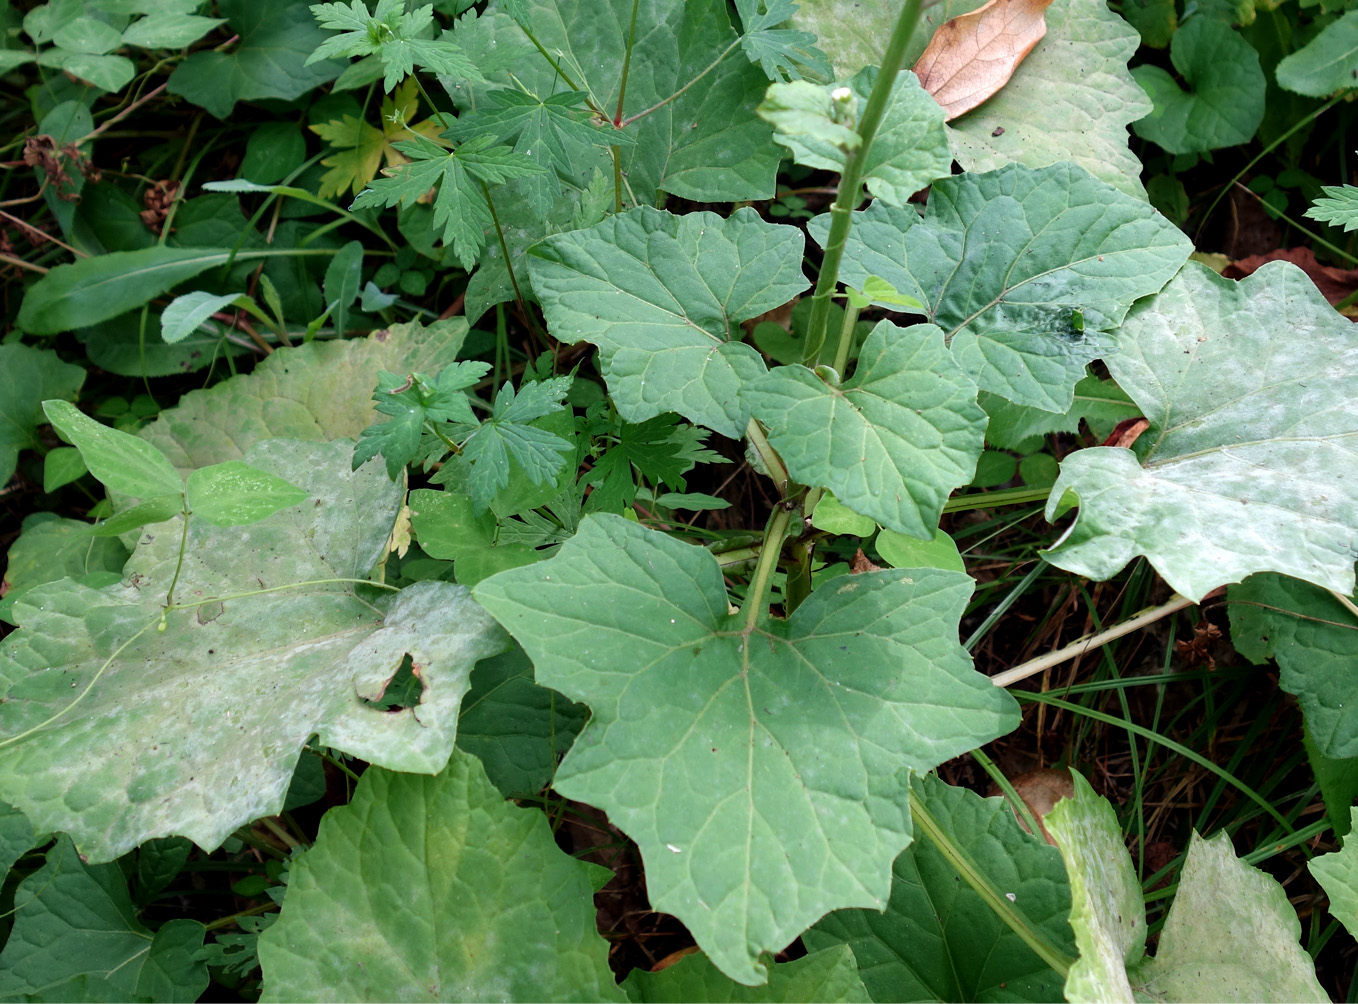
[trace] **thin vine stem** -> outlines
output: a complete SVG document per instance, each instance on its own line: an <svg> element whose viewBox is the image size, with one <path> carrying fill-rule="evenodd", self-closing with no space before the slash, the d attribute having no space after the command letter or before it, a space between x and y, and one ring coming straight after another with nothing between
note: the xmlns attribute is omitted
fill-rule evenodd
<svg viewBox="0 0 1358 1004"><path fill-rule="evenodd" d="M1076 961L1052 944L1043 931L1038 928L986 880L960 848L951 841L919 797L912 791L909 800L912 820L934 845L959 875L982 899L991 910L1024 941L1027 946L1064 979Z"/></svg>
<svg viewBox="0 0 1358 1004"><path fill-rule="evenodd" d="M614 124L619 128L623 128L640 119L649 115L672 102L681 96L713 70L736 48L741 44L739 38L734 41L710 64L695 77L669 96L640 112L620 121Z"/></svg>
<svg viewBox="0 0 1358 1004"><path fill-rule="evenodd" d="M803 362L813 367L819 358L826 336L831 298L838 281L839 270L852 221L852 213L857 206L865 167L875 134L885 113L895 81L904 62L905 53L920 14L921 0L906 0L895 23L877 78L867 100L857 131L861 140L859 146L847 154L835 201L831 208L831 224L814 293Z"/></svg>

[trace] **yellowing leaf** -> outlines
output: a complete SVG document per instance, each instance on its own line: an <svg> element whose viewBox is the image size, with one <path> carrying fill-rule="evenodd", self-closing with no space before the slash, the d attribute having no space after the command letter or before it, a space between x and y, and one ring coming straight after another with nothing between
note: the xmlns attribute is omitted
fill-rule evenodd
<svg viewBox="0 0 1358 1004"><path fill-rule="evenodd" d="M938 29L914 68L923 86L945 110L949 121L984 103L1006 84L1022 60L1046 33L1044 13L1052 0L992 0L976 10L949 20Z"/></svg>
<svg viewBox="0 0 1358 1004"><path fill-rule="evenodd" d="M335 196L349 189L355 196L376 177L385 159L386 167L398 167L410 160L393 146L395 142L412 139L418 134L444 146L451 145L438 137L442 129L432 118L413 126L407 124L418 111L419 97L412 77L383 100L381 110L382 128L378 129L362 119L349 115L323 123L311 125L310 129L331 145L336 154L321 160L322 165L331 169L321 178L319 194L323 199Z"/></svg>

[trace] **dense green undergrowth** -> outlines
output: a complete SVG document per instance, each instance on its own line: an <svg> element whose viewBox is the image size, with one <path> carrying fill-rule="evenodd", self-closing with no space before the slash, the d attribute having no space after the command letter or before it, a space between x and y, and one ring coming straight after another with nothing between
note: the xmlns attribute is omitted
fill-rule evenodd
<svg viewBox="0 0 1358 1004"><path fill-rule="evenodd" d="M952 120L910 70L941 23L980 4L634 0L361 1L56 0L0 7L8 143L0 183L6 336L0 344L0 462L8 547L0 647L0 1000L1324 1000L1352 993L1358 882L1345 837L1357 788L1358 342L1348 316L1358 202L1342 143L1358 64L1358 14L1327 3L1051 1L1044 38L985 102Z"/></svg>

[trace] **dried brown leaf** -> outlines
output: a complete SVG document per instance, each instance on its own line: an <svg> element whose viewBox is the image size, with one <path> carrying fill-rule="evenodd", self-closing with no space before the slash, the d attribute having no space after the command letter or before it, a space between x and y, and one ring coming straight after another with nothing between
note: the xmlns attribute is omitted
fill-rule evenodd
<svg viewBox="0 0 1358 1004"><path fill-rule="evenodd" d="M913 69L923 86L944 109L949 121L980 105L1005 85L1023 59L1046 33L1045 12L1052 0L992 0L978 9L950 20L940 26Z"/></svg>

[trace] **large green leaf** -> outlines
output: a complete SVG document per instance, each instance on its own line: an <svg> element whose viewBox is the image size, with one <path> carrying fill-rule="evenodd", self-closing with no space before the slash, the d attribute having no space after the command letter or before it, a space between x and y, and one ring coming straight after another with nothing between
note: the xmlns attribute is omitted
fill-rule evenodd
<svg viewBox="0 0 1358 1004"><path fill-rule="evenodd" d="M468 329L464 319L455 318L425 326L413 322L375 331L369 338L340 341L314 341L298 347L278 349L251 372L182 396L176 406L163 412L139 434L166 454L181 473L241 457L255 443L273 437L323 442L342 437L355 438L378 418L372 399L380 372L436 372L455 361Z"/></svg>
<svg viewBox="0 0 1358 1004"><path fill-rule="evenodd" d="M536 0L517 3L537 42L553 57L549 63L512 19L492 12L460 25L453 38L475 57L492 59L508 69L484 73L495 85L524 89L543 100L565 89L587 91L610 119L616 117L629 39L633 38L621 121L655 109L623 127L636 141L620 150L627 204L651 204L660 191L701 202L734 201L772 198L780 150L770 142L771 128L754 113L769 81L742 55L723 0ZM583 187L596 166L612 178L612 162L606 148L596 143L563 147L573 166L574 184ZM482 107L487 88L460 81L454 88L455 99L469 108Z"/></svg>
<svg viewBox="0 0 1358 1004"><path fill-rule="evenodd" d="M834 912L802 936L810 950L846 943L851 947L874 1002L1061 1001L1061 978L1010 928L958 873L932 840L920 837L896 860L890 901L884 912L860 910ZM1042 938L1069 955L1075 952L1069 923L1070 889L1059 853L1043 841L1026 833L1002 798L985 799L930 776L914 781L914 790L947 838L994 891L1011 895L1015 913Z"/></svg>
<svg viewBox="0 0 1358 1004"><path fill-rule="evenodd" d="M73 400L84 381L84 368L62 361L55 351L38 349L16 342L0 345L0 486L4 485L14 473L19 451L37 445L35 429L46 421L41 408L41 401L56 398Z"/></svg>
<svg viewBox="0 0 1358 1004"><path fill-rule="evenodd" d="M21 812L4 802L0 802L0 872L8 873L10 869L34 844L37 837L30 822Z"/></svg>
<svg viewBox="0 0 1358 1004"><path fill-rule="evenodd" d="M888 896L891 861L910 841L908 771L923 770L1012 728L1018 718L1012 698L973 671L955 636L971 580L939 569L878 572L830 580L787 619L752 623L730 613L720 567L707 551L612 515L587 517L554 558L501 573L476 585L475 596L527 649L539 682L591 706L592 718L557 772L555 790L602 809L641 846L652 905L680 917L718 968L739 982L755 986L768 977L760 954L779 950L828 910L852 906L881 908Z"/></svg>
<svg viewBox="0 0 1358 1004"><path fill-rule="evenodd" d="M1358 933L1358 841L1348 840L1339 851L1322 855L1312 859L1308 866L1314 878L1318 881L1329 897L1329 911L1352 934ZM1350 833L1358 828L1358 808L1351 808Z"/></svg>
<svg viewBox="0 0 1358 1004"><path fill-rule="evenodd" d="M867 1002L871 1000L860 978L854 956L848 946L837 945L790 962L771 966L767 986L752 988L735 983L701 954L691 955L657 973L635 968L622 985L629 999L640 1004L719 1002L726 1004L764 1004L768 1002Z"/></svg>
<svg viewBox="0 0 1358 1004"><path fill-rule="evenodd" d="M204 49L192 54L173 71L168 82L168 90L201 107L220 120L228 120L237 101L292 100L337 77L345 67L342 61L330 60L307 64L308 57L330 35L317 25L306 3L295 0L218 0L217 9L240 39L227 52Z"/></svg>
<svg viewBox="0 0 1358 1004"><path fill-rule="evenodd" d="M0 958L0 997L6 1000L49 1001L137 999L159 1002L194 1002L208 985L207 967L193 957L202 946L205 928L195 920L170 920L153 933L139 922L122 869L115 863L88 866L81 861L69 839L62 837L49 852L44 867L24 880L15 892L15 926ZM98 996L88 996L87 984L105 988Z"/></svg>
<svg viewBox="0 0 1358 1004"><path fill-rule="evenodd" d="M560 757L567 751L586 720L586 708L534 682L532 663L517 645L508 653L481 661L471 673L470 690L461 704L457 738L458 747L480 759L490 779L506 796L534 796L551 780Z"/></svg>
<svg viewBox="0 0 1358 1004"><path fill-rule="evenodd" d="M951 172L951 157L942 108L924 91L914 73L903 71L895 81L885 113L864 163L864 181L870 194L894 206L904 206L911 195ZM795 89L821 99L826 107L834 107L833 88L801 83L771 85L760 113L775 125L775 140L791 149L796 163L837 173L844 167L844 151L824 129L826 122L833 128L847 128L825 120L820 128L808 132L804 116L792 121L779 117L775 104L781 92ZM857 118L861 117L878 72L875 67L867 67L848 81ZM813 116L811 126L821 117Z"/></svg>
<svg viewBox="0 0 1358 1004"><path fill-rule="evenodd" d="M987 171L1013 161L1036 169L1061 161L1073 161L1096 177L1130 195L1145 199L1140 177L1141 163L1128 147L1127 126L1150 111L1152 106L1126 66L1138 46L1138 34L1102 0L1054 0L1046 11L1047 33L1000 91L976 109L948 124L954 155L967 171Z"/></svg>
<svg viewBox="0 0 1358 1004"><path fill-rule="evenodd" d="M94 325L145 304L181 282L226 263L234 257L230 248L216 249L175 248L159 245L150 248L91 256L57 266L26 290L16 323L31 334L53 334ZM318 252L275 250L242 250L234 255L236 262L295 254L313 254Z"/></svg>
<svg viewBox="0 0 1358 1004"><path fill-rule="evenodd" d="M878 202L856 216L841 269L842 281L859 289L874 274L927 306L927 319L942 327L955 355L980 387L1014 402L1064 414L1071 407L1075 383L1084 376L1086 364L1114 347L1111 336L1134 301L1160 289L1186 260L1192 246L1186 237L1146 204L1112 188L1069 163L1034 170L1014 164L986 174L957 176L934 183L923 218L911 208L897 209ZM811 235L823 244L828 230L827 216L811 221Z"/></svg>
<svg viewBox="0 0 1358 1004"><path fill-rule="evenodd" d="M545 814L505 803L473 756L457 752L437 777L367 770L350 804L327 813L314 846L293 867L279 920L258 939L264 978L263 1001L529 1001L625 1001L607 966L607 945L595 930L592 894L608 873L570 858L557 848Z"/></svg>
<svg viewBox="0 0 1358 1004"><path fill-rule="evenodd" d="M567 342L587 340L599 346L601 367L621 416L636 423L670 410L732 438L741 437L751 415L739 389L766 370L758 351L742 342L739 323L783 304L809 285L800 270L805 240L795 228L765 223L752 208L739 209L727 219L705 212L677 216L644 206L609 218L591 228L550 237L531 251L528 270L553 336Z"/></svg>
<svg viewBox="0 0 1358 1004"><path fill-rule="evenodd" d="M10 609L19 596L30 588L66 577L81 579L87 576L104 576L105 582L117 580L129 551L114 537L93 537L89 532L90 524L44 512L31 514L22 521L20 537L9 548L3 579L0 583L0 617L12 623Z"/></svg>
<svg viewBox="0 0 1358 1004"><path fill-rule="evenodd" d="M1147 64L1137 67L1132 74L1153 101L1152 112L1132 125L1138 136L1156 143L1169 152L1177 154L1206 151L1248 142L1258 128L1264 113L1266 81L1255 49L1227 24L1208 17L1195 17L1173 34L1169 52L1174 66L1190 89L1185 92L1165 68Z"/></svg>
<svg viewBox="0 0 1358 1004"><path fill-rule="evenodd" d="M1253 575L1228 590L1232 642L1238 652L1257 664L1274 657L1279 665L1281 688L1298 697L1312 742L1322 756L1339 760L1358 757L1358 681L1353 670L1358 663L1358 619L1327 590L1293 578L1272 574Z"/></svg>
<svg viewBox="0 0 1358 1004"><path fill-rule="evenodd" d="M14 607L22 628L0 643L0 690L6 703L0 762L0 797L21 809L41 828L69 832L89 861L109 860L150 837L182 834L211 850L240 824L280 810L301 747L314 732L326 744L398 770L438 771L453 748L458 708L475 661L504 649L503 635L473 603L464 588L438 582L420 583L395 595L358 595L351 579L364 577L382 556L404 492L377 464L350 472L351 441L312 445L273 439L252 448L244 457L252 466L296 481L314 500L247 527L217 527L191 520L175 597L187 607L167 612L164 631L156 630L179 555L180 532L174 522L147 531L125 570L126 582L99 591L65 580L31 589ZM408 653L425 686L419 707L389 713L372 708Z"/></svg>
<svg viewBox="0 0 1358 1004"><path fill-rule="evenodd" d="M1142 892L1113 810L1079 775L1074 773L1075 797L1060 802L1043 820L1061 850L1073 890L1071 922L1081 957L1069 973L1064 991L1068 1000L1128 1002L1147 999L1174 1002L1215 1000L1324 1002L1329 999L1316 979L1311 959L1298 943L1301 926L1283 888L1270 876L1237 859L1225 832L1207 840L1193 834L1176 895L1153 958L1145 957L1146 930Z"/></svg>
<svg viewBox="0 0 1358 1004"><path fill-rule="evenodd" d="M1358 10L1349 10L1337 20L1327 25L1305 45L1281 60L1276 69L1276 78L1279 85L1287 90L1313 97L1324 97L1334 92L1351 89L1358 83Z"/></svg>
<svg viewBox="0 0 1358 1004"><path fill-rule="evenodd" d="M1192 263L1159 294L1132 309L1119 335L1122 351L1107 360L1109 371L1152 423L1131 449L1096 447L1067 456L1048 504L1049 520L1075 497L1080 507L1076 521L1045 557L1061 567L1098 580L1111 577L1135 555L1145 555L1172 587L1190 599L1259 571L1277 571L1347 594L1354 589L1354 536L1358 526L1358 485L1352 475L1358 450L1358 402L1352 387L1358 372L1358 339L1350 322L1334 311L1300 268L1277 261L1236 283Z"/></svg>
<svg viewBox="0 0 1358 1004"><path fill-rule="evenodd" d="M768 427L770 440L796 482L829 488L842 504L892 530L930 539L936 531L943 504L954 489L971 482L983 444L986 416L975 401L976 387L943 343L942 331L930 324L904 329L881 320L863 344L853 378L839 386L804 366L779 366L741 389L755 416Z"/></svg>

